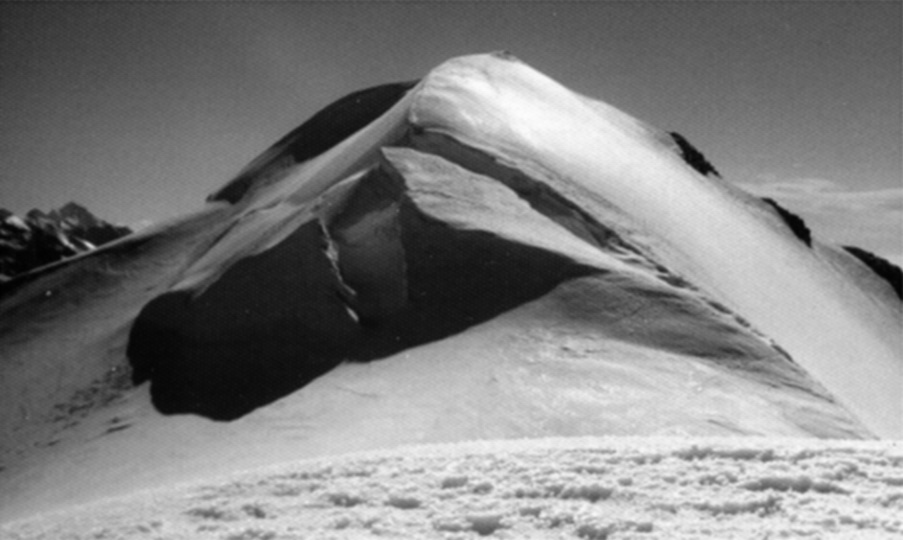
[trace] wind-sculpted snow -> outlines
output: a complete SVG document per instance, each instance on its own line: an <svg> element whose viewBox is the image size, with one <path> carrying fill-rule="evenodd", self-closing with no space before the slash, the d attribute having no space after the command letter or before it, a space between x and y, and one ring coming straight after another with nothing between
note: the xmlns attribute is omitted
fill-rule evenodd
<svg viewBox="0 0 903 540"><path fill-rule="evenodd" d="M701 437L731 435L851 438L901 435L903 373L902 307L892 287L853 254L821 243L815 230L808 247L773 208L718 177L691 145L600 102L575 94L506 54L451 59L417 83L377 87L342 99L264 152L196 214L153 228L34 276L0 301L0 520L26 516L69 505L280 462L409 445L495 439L622 435ZM506 534L510 516L587 538L654 532L669 508L704 516L780 515L785 496L839 497L856 491L833 480L770 470L738 480L729 499L701 498L683 506L656 506L631 528L536 506L497 513L481 508L426 519L428 534ZM549 494L563 504L624 502L625 486L581 479ZM186 519L203 522L234 515L263 520L268 508L192 507ZM434 505L433 494L384 493L390 511L402 515ZM371 495L338 491L324 495L329 508L358 508L372 503ZM222 538L292 533L252 529L215 530ZM472 485L452 474L448 490ZM341 515L350 531L357 517Z"/></svg>
<svg viewBox="0 0 903 540"><path fill-rule="evenodd" d="M768 198L761 199L773 208L778 214L787 226L799 240L803 242L807 247L811 247L812 243L811 232L804 222L802 218L791 212L779 204L774 199Z"/></svg>
<svg viewBox="0 0 903 540"><path fill-rule="evenodd" d="M781 538L870 539L903 538L902 453L889 445L771 439L697 440L603 438L500 442L405 449L405 453L354 455L246 472L175 489L85 507L9 526L5 533L14 540L89 539L226 539L235 540L315 538L352 539L370 537L402 538L601 539Z"/></svg>
<svg viewBox="0 0 903 540"><path fill-rule="evenodd" d="M371 361L456 333L546 293L566 279L596 271L560 252L568 240L564 231L552 230L510 191L438 159L410 151L387 151L388 161L357 180L355 187L343 187L336 202L329 191L322 202L331 206L328 214L305 224L276 247L239 262L197 297L181 290L158 297L143 310L132 329L128 351L137 385L150 379L153 402L164 413L195 413L218 419L233 419L294 391L344 361Z"/></svg>
<svg viewBox="0 0 903 540"><path fill-rule="evenodd" d="M575 278L621 272L623 276L575 283L558 296L576 313L599 306L611 314L605 327L612 337L728 365L741 372L768 372L768 378L821 394L780 352L689 290L674 290L672 277L641 257L610 231L538 181L492 162L477 152L443 140L445 153L490 176L484 176L436 156L399 148L384 149L385 158L377 167L330 190L317 202L318 217L306 223L276 247L238 262L199 295L176 291L160 296L143 309L131 331L128 352L136 385L150 380L153 403L162 413L194 413L220 420L231 420L298 390L344 361L369 362L458 333L534 299ZM628 320L643 312L643 330L627 329L624 310L629 309ZM437 141L415 137L412 144L437 150ZM645 303L655 303L656 310L645 309Z"/></svg>
<svg viewBox="0 0 903 540"><path fill-rule="evenodd" d="M616 275L611 278L575 283L557 295L574 311L604 309L612 314L601 328L616 339L693 357L775 384L802 389L828 404L833 399L794 365L782 350L756 335L743 320L729 318L729 311L699 296L698 292L646 258L612 231L539 180L446 138L414 133L403 142L444 155L469 168L417 150L384 148L384 159L373 168L330 189L314 204L316 218L302 225L277 246L235 264L198 295L178 290L155 299L141 312L131 331L128 352L136 385L149 380L153 404L164 414L193 413L219 420L233 420L300 389L343 362L370 362L459 333L541 296L578 277ZM630 326L637 313L642 313L642 330Z"/></svg>
<svg viewBox="0 0 903 540"><path fill-rule="evenodd" d="M381 85L352 93L331 104L316 114L303 124L285 136L241 171L238 176L222 188L208 197L209 201L225 201L234 204L242 200L249 190L262 188L269 183L276 182L286 169L324 153L373 121L388 110L403 97L404 93L413 87L417 81Z"/></svg>

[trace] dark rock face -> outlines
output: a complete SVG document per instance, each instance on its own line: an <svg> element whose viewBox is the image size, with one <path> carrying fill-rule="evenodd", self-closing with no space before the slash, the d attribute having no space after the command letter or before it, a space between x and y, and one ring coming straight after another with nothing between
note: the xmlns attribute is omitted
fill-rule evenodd
<svg viewBox="0 0 903 540"><path fill-rule="evenodd" d="M235 178L218 191L208 197L208 201L225 201L234 204L243 198L254 183L260 183L260 176L266 176L266 170L301 163L327 151L372 122L391 108L412 88L420 81L414 81L386 84L358 91L339 99L317 113L300 126L286 135L250 164Z"/></svg>
<svg viewBox="0 0 903 540"><path fill-rule="evenodd" d="M676 144L684 161L700 173L700 174L707 175L711 174L720 178L720 174L698 149L697 149L684 137L676 132L670 132L669 134Z"/></svg>
<svg viewBox="0 0 903 540"><path fill-rule="evenodd" d="M894 264L870 252L860 248L852 246L842 246L845 250L857 258L879 276L890 284L899 298L903 301L903 270Z"/></svg>
<svg viewBox="0 0 903 540"><path fill-rule="evenodd" d="M99 219L83 207L74 203L69 203L61 208L45 213L38 210L32 210L22 219L5 210L0 211L0 280L6 281L17 275L31 270L89 250L131 233L130 228L116 226Z"/></svg>
<svg viewBox="0 0 903 540"><path fill-rule="evenodd" d="M794 214L780 205L774 200L770 198L762 198L762 200L774 208L778 214L793 233L794 235L809 247L812 245L811 232L801 217Z"/></svg>

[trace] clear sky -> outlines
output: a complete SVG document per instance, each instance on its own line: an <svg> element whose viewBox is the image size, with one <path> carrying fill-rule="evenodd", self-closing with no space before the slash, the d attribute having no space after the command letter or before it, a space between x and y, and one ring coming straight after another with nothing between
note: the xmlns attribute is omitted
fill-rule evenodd
<svg viewBox="0 0 903 540"><path fill-rule="evenodd" d="M88 3L0 2L0 205L21 214L34 206L45 210L75 199L109 220L126 224L154 221L200 208L205 198L258 153L329 102L361 87L418 77L452 56L505 49L567 86L603 100L661 128L680 132L701 149L727 179L778 195L825 230L823 235L903 258L903 135L901 131L903 84L903 3L894 1L706 2L622 2L440 3L432 2L178 3L170 2Z"/></svg>

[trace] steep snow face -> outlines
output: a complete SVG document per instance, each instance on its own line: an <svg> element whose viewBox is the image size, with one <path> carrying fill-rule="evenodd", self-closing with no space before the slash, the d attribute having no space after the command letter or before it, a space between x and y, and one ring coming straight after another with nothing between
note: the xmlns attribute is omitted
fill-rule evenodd
<svg viewBox="0 0 903 540"><path fill-rule="evenodd" d="M575 94L522 63L494 55L454 59L434 71L422 84L411 110L412 122L426 131L441 133L486 153L510 167L544 171L549 183L591 214L606 216L610 225L660 262L742 315L776 341L880 435L903 436L903 339L900 304L884 292L851 285L850 275L840 271L794 237L763 204L726 183L699 175L673 152L665 150L660 134L606 105Z"/></svg>
<svg viewBox="0 0 903 540"><path fill-rule="evenodd" d="M418 81L382 85L355 92L331 104L281 139L242 170L235 179L209 197L209 201L227 201L234 204L250 198L254 192L278 181L291 166L305 162L337 145L372 122L395 105Z"/></svg>

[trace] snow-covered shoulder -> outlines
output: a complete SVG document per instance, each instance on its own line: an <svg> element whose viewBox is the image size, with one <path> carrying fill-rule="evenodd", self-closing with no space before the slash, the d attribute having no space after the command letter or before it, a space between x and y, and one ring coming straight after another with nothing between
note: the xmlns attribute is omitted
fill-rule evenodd
<svg viewBox="0 0 903 540"><path fill-rule="evenodd" d="M661 142L645 125L604 104L593 104L519 61L498 54L456 58L435 69L423 80L412 105L411 121L425 131L442 133L514 167L545 171L553 186L591 213L610 217L610 225L638 245L646 246L649 255L745 317L785 349L879 435L898 437L903 435L903 337L899 308L874 298L852 273L830 264L792 234L767 205L727 183L701 175Z"/></svg>

